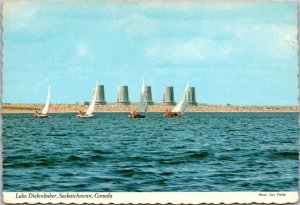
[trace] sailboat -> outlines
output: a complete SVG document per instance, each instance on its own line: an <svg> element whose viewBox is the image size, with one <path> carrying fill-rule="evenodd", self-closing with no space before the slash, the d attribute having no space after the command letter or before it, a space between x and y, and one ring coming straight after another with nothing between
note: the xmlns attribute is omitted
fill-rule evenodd
<svg viewBox="0 0 300 205"><path fill-rule="evenodd" d="M96 82L96 84L93 95L91 102L86 112L87 113L83 113L80 111L77 115L77 117L84 118L91 118L95 116L92 114L94 110L96 102L96 97L98 90L98 82Z"/></svg>
<svg viewBox="0 0 300 205"><path fill-rule="evenodd" d="M144 118L146 117L147 109L148 104L147 103L145 99L145 86L144 81L143 79L143 84L141 90L141 102L139 104L139 111L137 113L134 111L130 112L132 113L128 115L128 118Z"/></svg>
<svg viewBox="0 0 300 205"><path fill-rule="evenodd" d="M47 113L49 108L50 102L50 91L51 93L50 89L50 85L49 84L47 99L44 107L41 114L38 114L37 111L34 113L34 117L37 118L46 118L48 117Z"/></svg>
<svg viewBox="0 0 300 205"><path fill-rule="evenodd" d="M177 104L176 105L170 112L170 110L166 110L165 115L164 113L164 117L181 117L184 113L186 109L188 104L187 105L186 97L188 93L189 83L188 83L185 89L184 95L182 97L179 103Z"/></svg>

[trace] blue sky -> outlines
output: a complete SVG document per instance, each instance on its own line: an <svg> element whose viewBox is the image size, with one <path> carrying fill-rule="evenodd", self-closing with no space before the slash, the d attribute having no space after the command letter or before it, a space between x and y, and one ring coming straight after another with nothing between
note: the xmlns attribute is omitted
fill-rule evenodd
<svg viewBox="0 0 300 205"><path fill-rule="evenodd" d="M117 88L121 85L128 85L130 101L138 101L143 76L146 84L152 86L153 100L161 103L165 86L174 86L176 101L180 99L187 81L196 88L196 98L199 103L250 105L298 105L297 72L297 8L296 3L245 1L226 2L217 1L213 4L206 1L116 1L89 1L57 1L47 2L21 1L5 2L3 10L4 43L3 58L3 103L42 103L46 100L48 84L52 86L52 103L72 103L90 100L95 82L105 85L106 99L109 103L117 100Z"/></svg>

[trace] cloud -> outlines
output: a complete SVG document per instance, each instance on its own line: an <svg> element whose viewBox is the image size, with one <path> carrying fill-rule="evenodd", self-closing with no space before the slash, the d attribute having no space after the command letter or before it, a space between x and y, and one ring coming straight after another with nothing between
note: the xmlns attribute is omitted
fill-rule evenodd
<svg viewBox="0 0 300 205"><path fill-rule="evenodd" d="M292 31L291 31L285 35L285 36L280 39L281 41L286 43L290 45L290 47L291 45L293 49L298 50L297 34L297 32L298 31L294 30Z"/></svg>
<svg viewBox="0 0 300 205"><path fill-rule="evenodd" d="M35 16L37 13L37 9L35 5L29 2L11 1L12 2L6 1L3 5L3 16L5 28L5 30L16 31L21 30L32 24Z"/></svg>
<svg viewBox="0 0 300 205"><path fill-rule="evenodd" d="M151 60L161 61L164 63L175 63L175 64L194 61L198 61L204 58L204 49L206 42L193 42L193 40L190 41L183 41L165 42L161 42L154 45L147 49L146 53L147 57Z"/></svg>
<svg viewBox="0 0 300 205"><path fill-rule="evenodd" d="M231 47L230 44L224 43L219 43L206 38L193 38L185 40L175 38L173 39L162 39L160 40L150 47L146 49L146 58L150 61L161 63L179 64L190 63L199 63L205 60L209 59L220 58L220 57L225 58L229 56L231 51Z"/></svg>
<svg viewBox="0 0 300 205"><path fill-rule="evenodd" d="M258 24L248 28L248 30L244 29L243 34L239 37L242 38L251 39L252 43L253 44L249 44L249 48L256 52L254 56L267 58L271 60L285 60L296 59L297 52L295 52L295 47L297 50L297 29L296 25L290 26L292 25L269 24L271 25Z"/></svg>
<svg viewBox="0 0 300 205"><path fill-rule="evenodd" d="M81 42L79 43L78 43L76 47L77 55L80 57L86 57L88 54L88 50L86 44L85 44Z"/></svg>
<svg viewBox="0 0 300 205"><path fill-rule="evenodd" d="M124 20L123 22L126 27L127 27L126 32L128 34L134 34L132 35L139 34L143 34L150 35L154 33L157 29L157 22L154 20L146 17L137 13L132 13L129 17L129 18Z"/></svg>
<svg viewBox="0 0 300 205"><path fill-rule="evenodd" d="M213 66L223 66L224 64L233 65L258 64L265 65L269 60L269 64L275 62L279 63L296 59L297 52L294 51L298 49L297 40L297 29L296 25L266 24L253 23L250 25L245 25L238 21L233 25L225 25L215 34L212 29L208 32L212 35L200 35L197 37L184 37L178 36L172 37L166 36L159 38L153 38L152 42L145 49L145 57L148 63L156 66L167 65L182 65L182 67L186 66L195 65L203 66L209 64ZM269 68L271 66L267 66L265 69Z"/></svg>
<svg viewBox="0 0 300 205"><path fill-rule="evenodd" d="M75 52L76 51L75 55L78 57L83 58L89 58L91 61L94 56L92 52L93 51L90 51L92 48L89 43L89 41L85 41L81 40L76 44Z"/></svg>

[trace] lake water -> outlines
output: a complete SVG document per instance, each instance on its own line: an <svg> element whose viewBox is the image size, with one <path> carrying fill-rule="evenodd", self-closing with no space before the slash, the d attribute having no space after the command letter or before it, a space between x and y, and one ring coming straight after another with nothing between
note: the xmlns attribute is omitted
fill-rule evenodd
<svg viewBox="0 0 300 205"><path fill-rule="evenodd" d="M299 133L297 121L298 113L187 113L183 118L163 118L161 113L149 113L146 119L127 119L127 113L96 113L94 119L84 119L76 118L75 113L71 114L52 114L46 119L34 119L31 114L3 114L3 164L4 168L3 185L4 191L72 191L76 192L85 191L99 192L114 191L298 191L298 139Z"/></svg>

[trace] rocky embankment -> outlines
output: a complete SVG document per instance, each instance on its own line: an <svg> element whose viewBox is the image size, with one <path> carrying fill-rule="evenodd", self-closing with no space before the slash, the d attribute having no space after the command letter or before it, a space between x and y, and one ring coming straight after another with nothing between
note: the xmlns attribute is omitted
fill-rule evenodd
<svg viewBox="0 0 300 205"><path fill-rule="evenodd" d="M300 112L300 106L246 106L224 105L199 105L195 106L189 106L187 112ZM44 105L42 104L4 104L2 107L2 113L32 113L36 110L41 111ZM51 104L49 108L49 113L63 113L83 111L84 112L88 107L88 105L68 104ZM94 112L129 112L134 109L134 110L138 110L138 105L127 105L110 104L106 105L97 105ZM168 108L172 109L173 106L163 105L157 104L155 105L149 105L148 110L150 112L164 112Z"/></svg>

